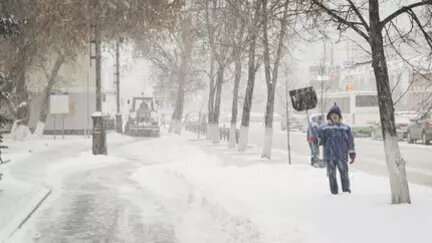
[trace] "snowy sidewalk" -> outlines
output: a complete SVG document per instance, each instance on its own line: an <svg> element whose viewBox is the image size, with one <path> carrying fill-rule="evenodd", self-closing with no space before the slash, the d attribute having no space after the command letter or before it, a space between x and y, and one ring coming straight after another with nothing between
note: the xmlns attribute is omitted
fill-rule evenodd
<svg viewBox="0 0 432 243"><path fill-rule="evenodd" d="M42 186L16 181L11 178L3 178L5 182L0 182L0 212L1 210L0 219L0 242L5 241L10 237L23 225L47 197L51 192L50 190Z"/></svg>
<svg viewBox="0 0 432 243"><path fill-rule="evenodd" d="M307 158L293 154L293 165L288 165L285 151L274 151L272 160L260 159L261 148L252 146L243 154L234 149L228 149L226 144L214 145L207 141L199 140L187 133L183 137L165 133L159 138L132 138L116 134L109 134L109 156L92 156L89 151L90 140L74 139L62 142L37 141L37 146L19 148L19 159L9 165L9 172L16 178L41 185L49 185L54 192L26 225L32 233L42 218L50 225L57 225L60 218L51 218L42 208L50 205L60 209L53 214L60 213L64 206L64 195L70 195L67 189L77 192L73 187L65 187L63 182L67 175L74 172L76 182L82 174L88 181L81 186L95 185L112 175L111 170L123 168L124 172L113 178L118 182L107 186L111 189L117 188L121 194L137 204L135 221L137 225L159 226L135 229L143 235L162 235L167 232L159 229L167 229L174 242L185 243L280 243L338 243L429 242L432 229L432 189L411 184L412 205L390 205L389 184L386 178L355 172L351 176L353 194L330 195L325 170L312 168ZM14 185L18 185L16 191L6 191L9 205L20 200L13 194L30 195L39 189L31 186L6 180ZM97 205L100 209L111 208L113 201L92 192L94 198L108 205ZM127 222L113 220L120 229L128 226ZM109 219L93 222L91 216L88 223L105 225ZM33 234L21 231L26 239L32 239ZM154 203L149 203L148 197L136 196L141 192L149 196ZM11 220L2 214L1 222ZM72 214L72 221L82 216ZM94 208L83 207L93 214ZM112 214L100 213L108 218ZM22 210L12 209L7 211L17 212ZM133 167L120 167L129 164Z"/></svg>
<svg viewBox="0 0 432 243"><path fill-rule="evenodd" d="M131 148L130 152L143 159L159 161L161 163L141 169L132 177L148 190L152 190L167 203L167 208L173 208L174 215L178 215L177 236L180 242L300 242L327 243L401 242L429 242L432 228L432 189L411 184L412 205L390 205L389 185L387 179L357 172L351 174L353 194L330 195L325 170L309 167L307 160L300 163L301 157L294 157L294 165L288 165L283 151L276 152L273 160L263 160L259 158L260 148L253 147L243 154L227 148L225 144L215 146L208 142L172 135L155 141L150 147Z"/></svg>
<svg viewBox="0 0 432 243"><path fill-rule="evenodd" d="M61 155L61 150L67 150L72 148L79 140L82 148L82 138L71 138L63 140L54 140L50 137L46 137L42 138L32 137L26 141L22 142L13 141L6 137L5 142L10 147L6 152L6 156L10 158L11 162L0 166L0 171L3 175L0 185L0 242L9 242L11 236L17 232L27 221L51 193L52 189L47 182L52 177L48 176L50 167L49 163L58 160Z"/></svg>

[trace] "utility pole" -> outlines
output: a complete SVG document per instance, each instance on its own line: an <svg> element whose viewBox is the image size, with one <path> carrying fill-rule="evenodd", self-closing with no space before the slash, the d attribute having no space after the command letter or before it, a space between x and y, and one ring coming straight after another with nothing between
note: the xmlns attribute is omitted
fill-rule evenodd
<svg viewBox="0 0 432 243"><path fill-rule="evenodd" d="M116 65L116 71L115 73L116 79L115 83L116 85L116 130L118 133L122 133L122 116L120 106L120 45L122 41L122 37L117 41L116 46L116 62L115 67Z"/></svg>
<svg viewBox="0 0 432 243"><path fill-rule="evenodd" d="M288 81L288 74L287 69L285 75L286 75L285 86L285 105L286 121L287 139L288 160L288 161L290 165L292 164L291 153L290 134L290 122L289 118L290 114L289 109L289 102L288 98L289 94Z"/></svg>
<svg viewBox="0 0 432 243"><path fill-rule="evenodd" d="M327 48L327 44L325 39L323 43L324 48L323 59L322 58L321 75L321 95L320 99L321 107L321 114L323 120L324 118L324 81L324 77L326 73L326 62Z"/></svg>
<svg viewBox="0 0 432 243"><path fill-rule="evenodd" d="M94 7L95 11L94 34L94 40L90 41L95 45L95 55L90 58L95 59L96 79L96 112L92 115L93 123L92 151L94 155L107 154L106 135L104 120L104 116L102 112L102 107L101 74L101 33L100 26L101 28L100 18L100 10L99 0L95 0L95 4Z"/></svg>

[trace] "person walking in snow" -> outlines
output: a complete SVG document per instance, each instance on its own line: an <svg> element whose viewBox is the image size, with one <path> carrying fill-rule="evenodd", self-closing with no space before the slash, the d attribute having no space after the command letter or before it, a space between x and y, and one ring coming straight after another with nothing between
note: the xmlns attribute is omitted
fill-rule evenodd
<svg viewBox="0 0 432 243"><path fill-rule="evenodd" d="M352 164L355 162L356 156L354 140L350 126L342 123L342 112L336 103L328 112L327 117L328 123L320 127L318 136L320 144L323 145L324 159L327 169L328 179L329 177L330 190L332 194L338 194L338 185L336 175L336 167L339 172L342 186L342 191L351 193L349 176L348 173L348 156L349 158L349 163Z"/></svg>
<svg viewBox="0 0 432 243"><path fill-rule="evenodd" d="M311 165L314 166L318 165L319 161L319 157L320 151L319 152L318 133L318 129L322 122L322 118L320 115L319 117L315 117L311 119L308 126L307 133L307 141L309 145L311 152Z"/></svg>

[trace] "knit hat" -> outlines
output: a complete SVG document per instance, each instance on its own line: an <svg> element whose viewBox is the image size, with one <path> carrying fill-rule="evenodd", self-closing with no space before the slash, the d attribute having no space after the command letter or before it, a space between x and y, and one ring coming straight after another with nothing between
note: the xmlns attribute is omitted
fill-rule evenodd
<svg viewBox="0 0 432 243"><path fill-rule="evenodd" d="M337 105L336 102L331 109L329 111L327 115L327 119L330 120L330 115L333 113L335 113L339 115L340 119L342 119L342 113L340 109Z"/></svg>

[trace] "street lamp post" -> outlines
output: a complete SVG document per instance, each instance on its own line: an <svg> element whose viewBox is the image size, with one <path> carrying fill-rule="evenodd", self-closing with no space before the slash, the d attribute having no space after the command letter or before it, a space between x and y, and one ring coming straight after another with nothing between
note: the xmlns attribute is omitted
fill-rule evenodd
<svg viewBox="0 0 432 243"><path fill-rule="evenodd" d="M95 45L95 56L91 58L95 58L96 80L96 112L92 115L93 123L92 146L92 152L94 155L107 154L106 135L104 120L104 116L102 112L102 102L101 79L101 41L100 18L100 10L99 1L97 0L95 2L95 16L94 33L95 39L92 41Z"/></svg>
<svg viewBox="0 0 432 243"><path fill-rule="evenodd" d="M327 74L326 69L326 63L327 51L327 47L326 40L324 40L323 44L324 50L321 67L321 83L320 81L321 86L320 89L321 93L320 97L321 109L321 116L324 122L324 108L325 110L324 101L324 78L326 75Z"/></svg>
<svg viewBox="0 0 432 243"><path fill-rule="evenodd" d="M115 74L116 78L115 84L116 82L116 130L118 133L122 133L122 116L120 106L120 45L123 40L121 37L117 42L116 45L116 70Z"/></svg>

